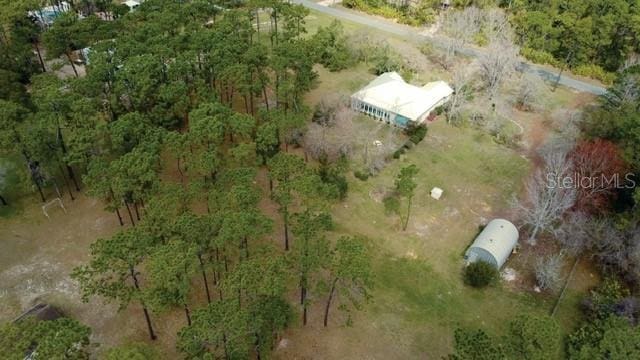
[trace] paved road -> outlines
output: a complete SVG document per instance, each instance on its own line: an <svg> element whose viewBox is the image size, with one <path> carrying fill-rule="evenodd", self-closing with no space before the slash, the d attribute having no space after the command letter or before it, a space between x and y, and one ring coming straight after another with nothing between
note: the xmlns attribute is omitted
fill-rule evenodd
<svg viewBox="0 0 640 360"><path fill-rule="evenodd" d="M309 0L292 0L293 3L301 4L308 8L337 18L372 27L392 34L411 39L430 42L437 46L442 47L442 42L436 38L428 37L417 32L415 28L383 20L343 9L324 6ZM562 75L559 84L580 91L600 95L606 93L606 89L602 87ZM547 81L556 81L558 76L557 71L551 71L541 66L527 62L522 62L519 67L526 72L538 76ZM462 53L469 56L478 57L480 50L472 48L464 48Z"/></svg>

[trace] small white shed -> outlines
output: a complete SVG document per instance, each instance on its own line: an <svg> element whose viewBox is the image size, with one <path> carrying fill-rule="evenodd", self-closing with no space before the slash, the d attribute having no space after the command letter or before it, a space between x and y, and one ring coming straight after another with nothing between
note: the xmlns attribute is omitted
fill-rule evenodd
<svg viewBox="0 0 640 360"><path fill-rule="evenodd" d="M465 257L467 263L471 263L479 261L484 261L493 265L499 270L504 264L518 242L519 233L516 227L509 221L502 219L494 219L488 223L466 252Z"/></svg>
<svg viewBox="0 0 640 360"><path fill-rule="evenodd" d="M129 7L130 11L132 11L139 7L140 5L140 1L138 0L126 0L128 1L124 1L123 4Z"/></svg>
<svg viewBox="0 0 640 360"><path fill-rule="evenodd" d="M439 200L441 197L443 193L443 191L441 188L435 187L431 190L430 195L433 199Z"/></svg>

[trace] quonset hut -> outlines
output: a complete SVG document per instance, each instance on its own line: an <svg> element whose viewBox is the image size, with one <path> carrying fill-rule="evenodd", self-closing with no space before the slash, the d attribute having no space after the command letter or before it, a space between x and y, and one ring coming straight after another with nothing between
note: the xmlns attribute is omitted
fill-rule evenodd
<svg viewBox="0 0 640 360"><path fill-rule="evenodd" d="M465 254L465 258L468 264L479 261L484 261L493 265L499 270L504 264L513 250L517 243L519 236L517 228L509 221L502 219L494 219L488 223L469 248Z"/></svg>

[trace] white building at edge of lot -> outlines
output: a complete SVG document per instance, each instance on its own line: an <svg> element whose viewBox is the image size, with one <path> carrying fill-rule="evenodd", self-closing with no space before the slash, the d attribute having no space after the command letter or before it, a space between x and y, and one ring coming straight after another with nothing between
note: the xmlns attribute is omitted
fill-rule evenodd
<svg viewBox="0 0 640 360"><path fill-rule="evenodd" d="M429 116L433 110L447 101L453 92L452 88L443 81L432 82L420 87L406 83L397 72L389 72L380 75L366 86L351 96L351 105L354 110L364 113L386 123L405 128L409 123L422 124Z"/></svg>

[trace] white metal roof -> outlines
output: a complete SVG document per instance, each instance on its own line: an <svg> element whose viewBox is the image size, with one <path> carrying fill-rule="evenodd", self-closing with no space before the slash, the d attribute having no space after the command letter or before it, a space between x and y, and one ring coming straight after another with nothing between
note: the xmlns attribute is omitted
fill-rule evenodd
<svg viewBox="0 0 640 360"><path fill-rule="evenodd" d="M453 89L448 84L443 81L438 81L429 83L422 87L416 86L406 83L398 73L394 72L389 72L380 75L361 90L351 96L376 107L394 112L413 120L417 120L420 116L433 109L436 104L453 93Z"/></svg>
<svg viewBox="0 0 640 360"><path fill-rule="evenodd" d="M517 243L519 235L517 228L509 221L502 219L494 219L488 223L481 233L476 238L474 242L468 250L467 254L469 262L473 262L477 260L491 261L498 269L505 263ZM489 255L489 259L484 257Z"/></svg>
<svg viewBox="0 0 640 360"><path fill-rule="evenodd" d="M123 4L128 6L131 10L132 9L140 5L140 1L132 0L128 0L124 2L123 3Z"/></svg>

